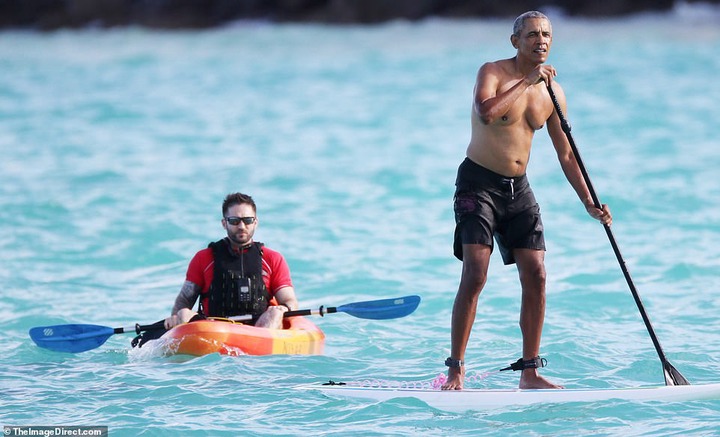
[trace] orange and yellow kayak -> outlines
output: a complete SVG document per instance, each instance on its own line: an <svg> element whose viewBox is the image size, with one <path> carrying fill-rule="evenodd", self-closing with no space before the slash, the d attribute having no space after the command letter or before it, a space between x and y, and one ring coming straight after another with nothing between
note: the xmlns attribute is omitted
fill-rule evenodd
<svg viewBox="0 0 720 437"><path fill-rule="evenodd" d="M169 351L173 354L181 354L199 356L216 353L227 355L259 355L282 354L316 355L323 353L325 337L324 333L311 321L301 316L285 318L283 329L260 328L245 324L214 320L205 320L192 322L177 326L164 334L162 338L168 340Z"/></svg>

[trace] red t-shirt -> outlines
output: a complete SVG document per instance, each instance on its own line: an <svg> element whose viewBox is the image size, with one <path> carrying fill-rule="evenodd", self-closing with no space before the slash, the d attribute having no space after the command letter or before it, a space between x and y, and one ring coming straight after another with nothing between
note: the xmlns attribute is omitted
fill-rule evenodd
<svg viewBox="0 0 720 437"><path fill-rule="evenodd" d="M287 287L292 287L290 272L289 267L283 256L278 252L263 246L262 253L262 274L265 285L269 293L271 298L275 296L276 292L282 288ZM196 253L189 265L186 275L186 280L200 286L203 294L208 291L213 279L214 271L214 257L211 248L206 248Z"/></svg>

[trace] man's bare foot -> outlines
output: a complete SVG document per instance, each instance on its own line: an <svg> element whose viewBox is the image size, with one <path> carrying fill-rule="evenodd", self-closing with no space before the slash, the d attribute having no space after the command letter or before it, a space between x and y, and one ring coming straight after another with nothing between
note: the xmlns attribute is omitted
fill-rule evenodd
<svg viewBox="0 0 720 437"><path fill-rule="evenodd" d="M449 367L448 370L448 377L446 382L441 386L441 390L462 390L463 386L464 378L464 367Z"/></svg>
<svg viewBox="0 0 720 437"><path fill-rule="evenodd" d="M549 381L540 375L539 374L536 369L524 369L522 372L519 387L521 389L563 389L564 387L553 383Z"/></svg>

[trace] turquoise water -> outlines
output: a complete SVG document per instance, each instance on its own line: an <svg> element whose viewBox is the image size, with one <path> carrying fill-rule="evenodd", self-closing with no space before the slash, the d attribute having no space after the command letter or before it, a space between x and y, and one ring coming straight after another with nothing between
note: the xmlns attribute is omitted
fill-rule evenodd
<svg viewBox="0 0 720 437"><path fill-rule="evenodd" d="M400 22L371 27L334 27L245 23L217 30L160 32L135 29L0 33L0 310L3 338L0 344L0 425L108 425L111 436L162 435L454 435L614 435L720 435L720 400L671 404L624 402L532 406L459 414L440 412L412 399L378 403L339 400L291 388L299 384L333 380L430 382L440 373L449 350L449 321L461 265L451 254L453 182L469 137L470 99L476 71L483 61L512 56L509 21L438 21ZM613 230L669 361L694 383L720 382L720 219L720 154L717 140L720 9L684 6L673 13L607 21L556 18L552 63L567 94L572 131L602 201L611 205L615 219ZM128 349L131 335L115 335L98 349L72 356L36 348L26 333L32 326L86 322L115 327L154 322L168 314L192 254L222 234L219 209L224 194L239 190L255 196L261 222L256 238L286 255L303 308L415 294L424 298L416 313L399 320L371 321L340 314L314 319L328 336L324 356L164 358ZM562 174L544 130L534 146L529 176L542 207L547 233L548 305L542 352L550 364L543 374L569 387L621 387L664 384L660 363L602 227L588 217ZM517 360L520 348L517 272L494 257L467 354L468 372L478 375ZM471 387L515 388L518 375L502 373L468 382Z"/></svg>

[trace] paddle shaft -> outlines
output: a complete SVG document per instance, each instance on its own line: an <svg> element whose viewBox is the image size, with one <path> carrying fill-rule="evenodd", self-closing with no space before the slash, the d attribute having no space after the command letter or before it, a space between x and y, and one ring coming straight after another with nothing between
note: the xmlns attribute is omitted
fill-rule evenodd
<svg viewBox="0 0 720 437"><path fill-rule="evenodd" d="M164 320L152 324L146 325L135 324L134 326L123 327L113 328L113 333L115 334L130 333L134 333L139 334L142 332L152 330L160 329L164 329Z"/></svg>
<svg viewBox="0 0 720 437"><path fill-rule="evenodd" d="M303 316L318 315L323 316L330 313L337 313L337 307L326 307L321 306L317 309L312 309L290 310L283 313L283 318L298 316ZM230 320L239 322L246 321L250 321L257 318L252 315L241 315L239 316L234 316L227 318Z"/></svg>
<svg viewBox="0 0 720 437"><path fill-rule="evenodd" d="M134 333L138 334L145 331L149 331L161 329L165 329L164 321L160 321L152 324L144 325L138 324L131 326L113 328L113 334ZM321 306L320 308L315 310L309 309L286 311L283 315L283 317L303 316L318 315L323 316L327 313L333 313L337 312L337 307L331 307L325 308ZM226 319L238 322L251 321L258 318L251 315L230 316Z"/></svg>
<svg viewBox="0 0 720 437"><path fill-rule="evenodd" d="M666 385L689 385L689 383L668 361L656 335L651 323L625 262L610 226L603 223L604 228L630 290L656 350L664 369L665 379ZM584 180L592 198L595 207L602 210L602 205L592 183L571 133L571 128L565 117L550 83L547 88L561 124L562 129L566 135Z"/></svg>
<svg viewBox="0 0 720 437"><path fill-rule="evenodd" d="M283 313L284 317L318 315L323 316L326 314L342 312L358 318L380 320L393 319L407 316L413 312L419 304L421 299L419 295L410 295L403 297L351 303L346 304L335 307L329 307L321 306L317 309L307 309L287 311ZM253 317L249 315L231 316L229 320L238 321L253 320Z"/></svg>

